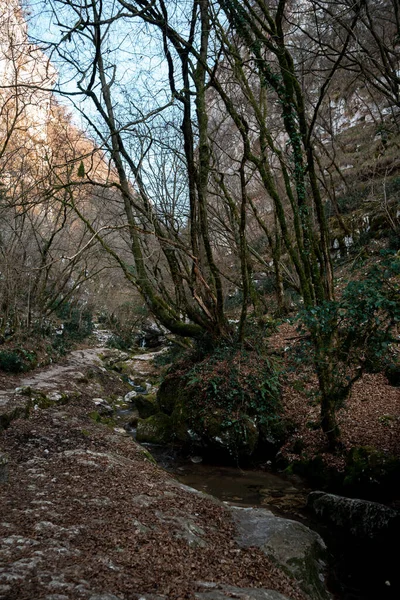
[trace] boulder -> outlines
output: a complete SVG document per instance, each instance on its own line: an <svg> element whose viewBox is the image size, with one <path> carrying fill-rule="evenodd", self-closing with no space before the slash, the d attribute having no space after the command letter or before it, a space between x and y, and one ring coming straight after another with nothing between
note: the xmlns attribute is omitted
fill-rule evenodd
<svg viewBox="0 0 400 600"><path fill-rule="evenodd" d="M145 419L159 412L159 407L157 401L156 395L152 394L142 395L144 394L138 394L134 399L134 403L136 408L139 413L140 418Z"/></svg>
<svg viewBox="0 0 400 600"><path fill-rule="evenodd" d="M227 419L226 411L222 410L215 410L211 413L208 413L204 418L204 433L202 432L204 439L204 445L212 448L217 451L221 451L224 454L238 458L250 457L254 452L258 442L259 434L259 430L253 419L244 414L240 414L237 418L231 420Z"/></svg>
<svg viewBox="0 0 400 600"><path fill-rule="evenodd" d="M165 444L171 442L173 437L172 433L171 420L169 416L163 413L158 413L146 419L138 419L136 438L139 443Z"/></svg>
<svg viewBox="0 0 400 600"><path fill-rule="evenodd" d="M137 396L137 392L134 390L133 390L129 392L124 396L124 401L125 403L129 403L133 401L136 397Z"/></svg>
<svg viewBox="0 0 400 600"><path fill-rule="evenodd" d="M389 536L397 541L400 531L400 512L384 505L375 502L354 498L349 498L319 491L309 493L307 504L310 509L324 522L346 534L362 540L372 539L377 542Z"/></svg>
<svg viewBox="0 0 400 600"><path fill-rule="evenodd" d="M302 590L306 593L308 598L316 600L325 600L331 597L325 587L326 553L326 547L322 539L318 534L299 522L275 516L271 511L264 509L243 508L233 507L231 509L237 529L237 540L240 547L258 547L272 560L276 563L288 574L297 580Z"/></svg>
<svg viewBox="0 0 400 600"><path fill-rule="evenodd" d="M190 396L190 392L187 386L183 385L181 376L174 374L170 374L165 377L160 386L157 394L160 407L163 412L170 415L175 409L177 407L185 406Z"/></svg>

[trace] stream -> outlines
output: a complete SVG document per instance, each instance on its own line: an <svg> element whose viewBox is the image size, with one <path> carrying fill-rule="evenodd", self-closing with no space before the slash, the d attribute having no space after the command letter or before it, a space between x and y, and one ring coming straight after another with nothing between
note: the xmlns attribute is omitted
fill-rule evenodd
<svg viewBox="0 0 400 600"><path fill-rule="evenodd" d="M330 558L330 568L327 581L329 589L336 600L398 600L398 581L397 566L393 564L398 553L389 554L386 547L382 553L373 543L363 544L349 543L348 539L339 538L336 531L316 521L306 508L307 496L311 490L302 479L296 476L271 472L270 463L265 464L265 468L242 469L238 467L204 463L201 456L182 456L177 448L143 443L153 456L159 465L183 484L215 497L225 503L237 506L266 508L279 516L299 521L319 533L327 545ZM139 373L155 354L150 353L136 358L135 372L140 367ZM126 408L117 412L125 420L131 410ZM135 438L135 428L127 428L127 432ZM140 389L136 386L139 394L148 392ZM134 380L129 382L135 390Z"/></svg>
<svg viewBox="0 0 400 600"><path fill-rule="evenodd" d="M293 518L304 519L301 509L305 504L307 495L310 490L306 488L300 478L295 477L287 478L264 469L243 469L232 466L223 466L212 464L204 464L198 456L183 458L173 449L148 444L144 444L154 457L160 466L169 472L183 484L213 496L228 504L246 507L265 507L280 515L289 515Z"/></svg>
<svg viewBox="0 0 400 600"><path fill-rule="evenodd" d="M328 586L336 600L396 600L400 597L399 590L398 553L395 548L378 547L374 538L366 544L351 544L339 538L333 526L329 528L316 522L305 507L308 494L310 490L300 478L272 472L268 463L256 469L243 469L239 467L205 464L200 456L182 456L176 447L143 444L151 453L159 465L183 484L213 496L228 504L243 507L265 508L280 516L298 521L318 532L326 543L331 557ZM101 387L98 391L95 383L82 382L83 374L80 370L94 366L105 373L104 360L98 356L109 353L108 360L114 356L106 349L100 347L71 352L67 359L60 365L52 365L31 374L18 378L19 390L27 386L44 390L50 396L57 396L63 381L67 389L92 386L93 397L101 393ZM151 367L151 360L156 353L140 354L129 360L131 377L138 378L136 383L129 378L130 385L143 395L148 391L149 381L157 375ZM26 396L15 394L17 381L11 378L0 392L0 408L6 411L26 402ZM115 412L115 416L125 428L126 432L135 438L135 430L129 426L129 416L135 412L134 407L130 400L125 400ZM117 354L114 362L119 359Z"/></svg>
<svg viewBox="0 0 400 600"><path fill-rule="evenodd" d="M309 511L305 508L308 493L311 491L299 477L275 473L262 469L241 469L237 467L198 463L200 457L190 457L184 458L173 448L149 444L143 444L151 453L159 465L170 473L183 484L213 496L230 505L246 507L261 507L272 511L275 515L299 521L318 532L327 544L330 560L327 582L328 588L335 600L398 600L397 582L390 582L386 580L388 568L393 572L393 565L387 565L387 559L378 552L370 552L361 545L348 544L344 541L337 538L336 532L314 520ZM398 554L393 548L393 561Z"/></svg>

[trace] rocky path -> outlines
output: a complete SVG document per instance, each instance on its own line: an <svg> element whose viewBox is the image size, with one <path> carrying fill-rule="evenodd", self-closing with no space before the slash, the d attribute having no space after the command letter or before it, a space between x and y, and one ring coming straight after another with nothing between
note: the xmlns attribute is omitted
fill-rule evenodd
<svg viewBox="0 0 400 600"><path fill-rule="evenodd" d="M119 402L127 390L127 384L106 366L123 359L133 374L149 375L152 371L149 355L129 359L98 348L72 352L63 365L54 365L22 378L2 378L0 395L0 600L146 600L192 598L215 600L238 598L245 600L299 600L306 597L325 598L326 594L317 590L313 596L304 595L297 581L269 558L273 553L251 543L242 544L230 512L219 502L182 486L154 464L150 455L115 424L105 407ZM310 542L310 548L320 543L316 535Z"/></svg>

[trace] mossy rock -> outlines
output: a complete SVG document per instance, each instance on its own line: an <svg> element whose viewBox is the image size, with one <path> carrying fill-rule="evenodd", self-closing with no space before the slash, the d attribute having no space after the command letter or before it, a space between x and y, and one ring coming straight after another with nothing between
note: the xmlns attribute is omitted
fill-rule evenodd
<svg viewBox="0 0 400 600"><path fill-rule="evenodd" d="M252 456L257 446L259 438L259 431L257 426L252 419L243 413L234 418L227 414L225 410L220 409L208 414L203 418L204 431L197 429L197 433L203 435L205 444L236 458Z"/></svg>
<svg viewBox="0 0 400 600"><path fill-rule="evenodd" d="M141 452L142 456L151 463L156 465L157 463L155 459L151 453L146 449L142 447Z"/></svg>
<svg viewBox="0 0 400 600"><path fill-rule="evenodd" d="M160 409L158 404L156 394L151 394L145 395L139 394L133 399L135 406L138 411L140 418L145 419L149 418L149 417L158 413Z"/></svg>
<svg viewBox="0 0 400 600"><path fill-rule="evenodd" d="M189 418L190 416L188 410L187 405L183 403L176 405L171 415L171 422L175 441L176 441L182 444L187 444L191 442L191 438L189 434Z"/></svg>
<svg viewBox="0 0 400 600"><path fill-rule="evenodd" d="M98 423L109 426L109 427L113 427L116 425L116 421L113 418L109 417L103 416L97 411L93 411L88 414L89 418L96 423Z"/></svg>
<svg viewBox="0 0 400 600"><path fill-rule="evenodd" d="M157 394L158 403L162 411L167 414L171 415L176 407L177 406L182 406L186 405L190 397L190 391L186 383L182 378L182 377L175 374L171 374L166 376L161 384Z"/></svg>
<svg viewBox="0 0 400 600"><path fill-rule="evenodd" d="M347 458L346 471L344 481L345 488L350 488L371 497L375 497L375 491L379 498L382 495L396 495L400 490L400 460L399 458L369 446L354 447L350 452Z"/></svg>
<svg viewBox="0 0 400 600"><path fill-rule="evenodd" d="M118 362L113 364L112 366L112 370L122 374L129 374L130 372L130 365L125 361L120 361Z"/></svg>
<svg viewBox="0 0 400 600"><path fill-rule="evenodd" d="M324 584L324 578L327 558L326 547L322 539L318 534L301 523L273 515L271 511L260 508L245 509L231 506L231 512L236 528L238 545L243 548L258 547L274 563L278 565L288 576L295 579L305 593L305 597L311 600L329 600L330 596Z"/></svg>
<svg viewBox="0 0 400 600"><path fill-rule="evenodd" d="M173 434L171 420L170 416L164 413L157 413L146 419L138 419L136 438L138 442L143 442L157 444L166 444L171 442L173 438Z"/></svg>

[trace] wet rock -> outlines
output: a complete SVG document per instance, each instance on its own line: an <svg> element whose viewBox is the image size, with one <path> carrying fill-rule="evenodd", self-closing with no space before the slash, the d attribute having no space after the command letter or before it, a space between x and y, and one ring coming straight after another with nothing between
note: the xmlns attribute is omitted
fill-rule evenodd
<svg viewBox="0 0 400 600"><path fill-rule="evenodd" d="M129 403L133 401L137 395L137 392L134 390L133 390L129 392L124 396L124 402Z"/></svg>
<svg viewBox="0 0 400 600"><path fill-rule="evenodd" d="M319 600L331 598L324 584L326 546L318 534L299 522L275 516L271 511L263 509L242 508L232 507L231 509L237 529L237 539L239 546L245 547L257 546L272 560L282 567L286 572L297 580L308 598Z"/></svg>
<svg viewBox="0 0 400 600"><path fill-rule="evenodd" d="M197 464L202 463L203 459L201 456L192 456L191 455L190 460L193 464Z"/></svg>
<svg viewBox="0 0 400 600"><path fill-rule="evenodd" d="M345 533L359 539L369 539L377 541L381 538L391 537L394 541L398 538L400 531L400 512L381 504L365 500L344 497L319 491L309 493L307 504L320 519Z"/></svg>
<svg viewBox="0 0 400 600"><path fill-rule="evenodd" d="M173 434L172 436L171 420L169 416L163 413L158 413L146 419L138 419L136 438L138 442L144 442L156 444L164 444L168 443L172 440Z"/></svg>
<svg viewBox="0 0 400 600"><path fill-rule="evenodd" d="M97 408L97 412L102 416L111 416L113 413L113 408L109 405L107 401L101 398L93 398L93 401Z"/></svg>
<svg viewBox="0 0 400 600"><path fill-rule="evenodd" d="M228 598L236 598L242 600L289 600L287 597L273 590L250 588L242 588L226 585L221 585L213 583L200 583L199 586L206 588L209 588L204 591L200 591L195 594L195 598L201 600L225 600Z"/></svg>

